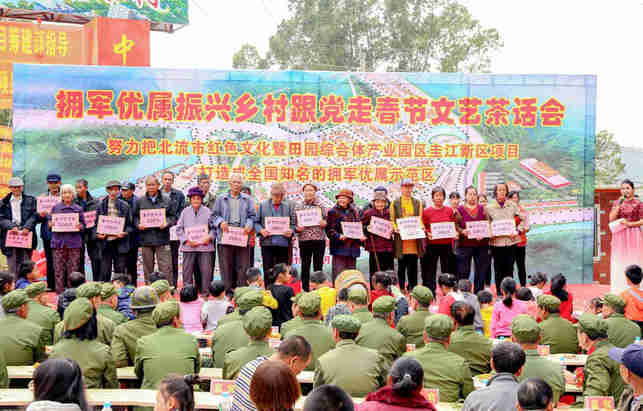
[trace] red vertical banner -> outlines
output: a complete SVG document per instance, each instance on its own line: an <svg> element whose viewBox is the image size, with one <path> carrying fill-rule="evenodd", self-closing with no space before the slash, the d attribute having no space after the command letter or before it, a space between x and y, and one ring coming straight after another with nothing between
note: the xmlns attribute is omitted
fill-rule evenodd
<svg viewBox="0 0 643 411"><path fill-rule="evenodd" d="M150 25L149 21L129 20L97 17L85 26L85 34L87 42L87 58L86 65L131 66L150 66Z"/></svg>

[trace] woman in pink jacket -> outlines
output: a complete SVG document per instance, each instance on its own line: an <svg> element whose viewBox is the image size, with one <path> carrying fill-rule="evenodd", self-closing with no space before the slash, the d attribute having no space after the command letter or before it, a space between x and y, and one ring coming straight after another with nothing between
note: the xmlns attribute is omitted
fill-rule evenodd
<svg viewBox="0 0 643 411"><path fill-rule="evenodd" d="M408 357L403 357L394 362L389 374L386 386L373 393L367 395L364 402L356 407L356 411L416 411L421 410L436 411L435 406L426 399L422 394L424 373L421 364L416 359Z"/></svg>

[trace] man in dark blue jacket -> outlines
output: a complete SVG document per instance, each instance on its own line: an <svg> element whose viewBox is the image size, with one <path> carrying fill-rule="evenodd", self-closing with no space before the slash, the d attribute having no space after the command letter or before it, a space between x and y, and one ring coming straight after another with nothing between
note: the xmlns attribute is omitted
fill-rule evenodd
<svg viewBox="0 0 643 411"><path fill-rule="evenodd" d="M20 177L12 177L8 183L11 193L4 197L0 203L0 244L2 252L7 258L9 270L13 275L17 277L19 267L22 262L30 259L32 251L37 247L37 236L35 232L35 227L38 220L38 216L36 212L37 205L35 197L27 195L23 193L24 183ZM5 242L8 231L20 232L24 234L31 232L32 236L31 248L26 248L6 247Z"/></svg>
<svg viewBox="0 0 643 411"><path fill-rule="evenodd" d="M93 228L96 222L96 209L98 205L98 199L96 199L88 192L88 181L85 179L78 179L76 182L76 196L73 202L81 207L85 214L85 219L87 227L83 235L83 243L81 251L80 268L81 273L85 273L85 251L86 249L90 260L93 278L95 279L100 278L101 272L101 258L99 249ZM88 212L94 213L93 220L94 224L90 224Z"/></svg>
<svg viewBox="0 0 643 411"><path fill-rule="evenodd" d="M130 246L130 248L127 254L126 261L126 270L131 279L129 284L136 286L138 274L137 268L138 258L138 232L134 226L133 231L128 235ZM119 198L120 199L128 203L130 210L134 211L136 207L137 199L136 195L134 195L135 188L135 184L131 182L123 181Z"/></svg>
<svg viewBox="0 0 643 411"><path fill-rule="evenodd" d="M172 187L175 176L173 172L169 171L165 171L162 175L162 185L161 193L165 196L169 198L174 205L177 219L185 207L185 196L183 192ZM168 279L171 284L176 285L178 277L178 260L180 244L179 240L170 240L170 247L172 266L171 275L172 273L172 278Z"/></svg>
<svg viewBox="0 0 643 411"><path fill-rule="evenodd" d="M38 222L40 225L40 236L43 243L43 247L45 251L47 274L47 284L48 288L53 290L56 288L54 266L53 254L51 246L52 233L48 223L48 211L41 210L38 214L39 215ZM60 189L61 185L61 176L55 173L47 174L46 183L47 181L48 191L41 196L48 196L61 197Z"/></svg>

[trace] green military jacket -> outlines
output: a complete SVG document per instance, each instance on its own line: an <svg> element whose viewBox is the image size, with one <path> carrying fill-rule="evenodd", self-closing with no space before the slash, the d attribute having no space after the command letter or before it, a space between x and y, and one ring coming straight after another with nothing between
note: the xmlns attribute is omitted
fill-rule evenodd
<svg viewBox="0 0 643 411"><path fill-rule="evenodd" d="M565 391L565 380L562 366L558 363L539 355L537 350L525 350L526 356L526 361L519 379L520 382L529 378L541 378L551 387L554 395L553 402L555 407L559 399Z"/></svg>
<svg viewBox="0 0 643 411"><path fill-rule="evenodd" d="M319 357L329 351L335 348L335 341L331 332L321 321L312 319L306 320L301 319L301 325L300 325L283 336L285 338L292 336L300 336L305 338L310 343L312 350L312 359L306 370L313 371L316 369Z"/></svg>
<svg viewBox="0 0 643 411"><path fill-rule="evenodd" d="M368 393L376 391L385 384L386 372L382 364L382 360L377 351L359 346L352 340L343 340L338 342L336 348L324 354L318 359L319 365L315 371L313 389L325 384L337 385L345 391L352 397L365 397Z"/></svg>
<svg viewBox="0 0 643 411"><path fill-rule="evenodd" d="M374 318L372 313L365 307L361 307L363 308L357 308L352 314L353 316L358 318L363 326L365 324L370 321Z"/></svg>
<svg viewBox="0 0 643 411"><path fill-rule="evenodd" d="M53 334L56 324L61 321L60 316L57 311L54 310L49 307L45 306L34 300L28 301L29 309L27 320L28 320L42 327L44 335L44 342L46 346L53 345Z"/></svg>
<svg viewBox="0 0 643 411"><path fill-rule="evenodd" d="M398 358L403 355L406 350L406 340L404 336L393 328L382 318L374 318L373 320L361 326L356 342L360 346L377 350L383 358L383 365L388 372L393 362Z"/></svg>
<svg viewBox="0 0 643 411"><path fill-rule="evenodd" d="M99 314L97 314L98 341L106 345L111 346L111 343L115 326L113 321ZM64 329L64 324L61 320L55 327L54 332L54 344L62 340Z"/></svg>
<svg viewBox="0 0 643 411"><path fill-rule="evenodd" d="M239 310L237 307L232 313L224 315L217 323L217 327L219 327L230 322L237 321L242 319L242 317L239 312Z"/></svg>
<svg viewBox="0 0 643 411"><path fill-rule="evenodd" d="M635 342L636 337L641 337L641 328L635 323L627 318L622 314L614 313L604 320L608 323L608 341L618 348L623 348Z"/></svg>
<svg viewBox="0 0 643 411"><path fill-rule="evenodd" d="M246 346L250 343L250 339L244 330L242 321L234 321L221 326L217 326L212 338L212 357L215 368L223 368L224 364L225 354Z"/></svg>
<svg viewBox="0 0 643 411"><path fill-rule="evenodd" d="M2 350L0 350L0 388L4 389L9 387L9 383L7 367L7 363L4 354Z"/></svg>
<svg viewBox="0 0 643 411"><path fill-rule="evenodd" d="M424 320L431 314L429 310L424 308L417 308L419 309L400 318L397 325L397 329L406 339L406 344L415 344L416 349L424 347Z"/></svg>
<svg viewBox="0 0 643 411"><path fill-rule="evenodd" d="M587 358L584 369L583 396L612 396L615 400L618 399L623 391L625 385L621 377L619 364L608 357L608 350L614 346L607 340L600 340L595 343L593 352Z"/></svg>
<svg viewBox="0 0 643 411"><path fill-rule="evenodd" d="M4 354L7 366L19 366L32 365L45 359L45 334L40 326L32 322L22 318L13 313L10 313L0 320L0 347Z"/></svg>
<svg viewBox="0 0 643 411"><path fill-rule="evenodd" d="M550 346L550 354L557 354L564 353L575 354L579 352L577 329L573 324L566 319L561 317L559 313L551 313L548 317L540 323L542 340L541 344Z"/></svg>
<svg viewBox="0 0 643 411"><path fill-rule="evenodd" d="M110 306L106 304L100 304L97 310L97 313L113 321L115 325L115 327L128 321L127 317L121 313L115 310Z"/></svg>
<svg viewBox="0 0 643 411"><path fill-rule="evenodd" d="M157 331L156 325L152 318L152 311L148 312L139 312L136 319L117 326L114 331L111 348L112 356L116 368L133 366L135 358L137 342L139 338L153 333Z"/></svg>
<svg viewBox="0 0 643 411"><path fill-rule="evenodd" d="M111 357L110 347L95 340L90 341L86 340L82 341L75 338L64 338L53 346L49 358L72 358L78 363L81 369L86 388L91 389L106 389L119 388L119 385L114 364Z"/></svg>
<svg viewBox="0 0 643 411"><path fill-rule="evenodd" d="M196 338L182 329L178 329L171 326L164 326L152 334L139 338L137 346L135 360L135 372L137 377L142 380L141 389L158 389L159 383L170 373L175 373L181 375L200 373L200 355Z"/></svg>
<svg viewBox="0 0 643 411"><path fill-rule="evenodd" d="M467 360L472 376L488 373L491 371L490 363L491 351L493 345L492 340L487 337L476 332L473 325L467 326L460 326L451 334L451 341L448 347L448 351L454 353Z"/></svg>
<svg viewBox="0 0 643 411"><path fill-rule="evenodd" d="M304 320L299 316L297 316L281 324L280 331L280 335L282 340L284 339L286 334L302 325Z"/></svg>
<svg viewBox="0 0 643 411"><path fill-rule="evenodd" d="M430 342L420 349L412 352L408 352L403 356L409 356L415 358L420 362L424 370L424 388L439 388L440 402L456 402L460 399L466 398L473 390L473 381L469 366L465 359L456 354L450 352L441 344L437 342Z"/></svg>
<svg viewBox="0 0 643 411"><path fill-rule="evenodd" d="M271 356L274 352L267 342L262 340L263 341L251 341L249 345L247 346L228 353L225 356L222 377L226 380L235 380L239 372L248 362L252 361L261 356Z"/></svg>

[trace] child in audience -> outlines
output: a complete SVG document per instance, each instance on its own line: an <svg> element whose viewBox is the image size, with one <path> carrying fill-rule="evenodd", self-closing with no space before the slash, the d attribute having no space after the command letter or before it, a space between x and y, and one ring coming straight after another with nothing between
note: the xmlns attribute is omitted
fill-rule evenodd
<svg viewBox="0 0 643 411"><path fill-rule="evenodd" d="M478 301L480 305L480 309L483 325L483 332L486 337L491 337L490 326L493 313L493 296L490 291L485 289L478 292L477 295Z"/></svg>
<svg viewBox="0 0 643 411"><path fill-rule="evenodd" d="M503 337L508 338L512 337L511 324L514 317L520 314L527 314L527 304L523 301L519 300L515 298L517 287L516 281L510 277L505 277L501 283L501 287L502 300L497 300L494 307L491 324L491 334L493 338L499 338Z"/></svg>
<svg viewBox="0 0 643 411"><path fill-rule="evenodd" d="M2 297L10 292L14 289L15 282L14 277L11 273L4 271L0 271L0 302ZM4 317L4 311L0 304L0 318Z"/></svg>
<svg viewBox="0 0 643 411"><path fill-rule="evenodd" d="M180 320L185 331L189 333L202 332L203 328L200 317L202 308L204 301L199 298L197 288L190 284L183 287L180 292Z"/></svg>
<svg viewBox="0 0 643 411"><path fill-rule="evenodd" d="M290 266L290 273L292 278L291 282L287 285L291 287L292 288L295 295L299 294L302 290L302 283L300 277L299 279L299 274L296 268Z"/></svg>
<svg viewBox="0 0 643 411"><path fill-rule="evenodd" d="M541 272L537 272L529 276L529 286L527 287L531 292L534 299L543 294L543 289L546 285L548 279L546 274Z"/></svg>
<svg viewBox="0 0 643 411"><path fill-rule="evenodd" d="M294 297L294 292L287 284L291 282L291 278L288 265L287 264L281 263L275 265L272 270L272 273L274 281L269 290L278 303L277 308L271 308L273 320L273 326L281 327L281 324L293 318L292 309L292 297Z"/></svg>
<svg viewBox="0 0 643 411"><path fill-rule="evenodd" d="M112 279L112 283L119 292L118 297L117 310L127 317L131 320L136 318L130 307L130 298L131 294L135 291L135 287L129 285L130 278L127 274L122 274L114 273Z"/></svg>
<svg viewBox="0 0 643 411"><path fill-rule="evenodd" d="M406 297L399 287L398 278L396 272L391 270L385 272L389 276L391 283L391 291L396 301L395 319L394 319L396 326L400 318L409 313L409 303Z"/></svg>
<svg viewBox="0 0 643 411"><path fill-rule="evenodd" d="M216 329L218 321L226 314L228 309L231 305L226 298L225 291L225 287L223 282L219 280L215 280L210 283L209 288L209 292L210 296L201 309L201 321L204 327L205 331L212 331Z"/></svg>
<svg viewBox="0 0 643 411"><path fill-rule="evenodd" d="M263 305L269 308L274 309L278 309L278 303L269 290L264 289L265 284L262 273L260 269L254 267L250 267L247 271L246 279L247 278L248 287L260 290L264 293L264 298Z"/></svg>
<svg viewBox="0 0 643 411"><path fill-rule="evenodd" d="M643 272L640 266L636 265L627 266L625 273L626 277L626 282L629 288L619 295L625 300L626 304L625 311L625 317L637 323L643 332L643 292L640 288L640 285L643 278Z"/></svg>
<svg viewBox="0 0 643 411"><path fill-rule="evenodd" d="M566 290L566 278L561 272L551 278L551 282L550 291L545 294L547 294L556 296L561 302L559 309L561 317L576 324L577 319L573 317L573 295Z"/></svg>
<svg viewBox="0 0 643 411"><path fill-rule="evenodd" d="M373 285L373 289L371 293L369 308L372 309L372 305L374 301L378 298L382 296L393 296L393 295L390 289L391 281L389 276L385 272L379 271L374 273L372 281Z"/></svg>
<svg viewBox="0 0 643 411"><path fill-rule="evenodd" d="M456 301L463 301L462 294L459 293L456 286L457 278L452 274L443 273L438 278L438 285L444 296L440 299L438 312L445 315L450 316L451 314L451 305Z"/></svg>
<svg viewBox="0 0 643 411"><path fill-rule="evenodd" d="M473 286L472 282L467 279L463 279L458 281L457 286L458 292L462 295L463 301L469 304L474 310L474 330L482 332L484 327L481 315L480 306L478 299L472 292Z"/></svg>
<svg viewBox="0 0 643 411"><path fill-rule="evenodd" d="M351 315L352 313L348 305L348 288L343 288L338 291L337 297L337 304L330 308L325 318L325 324L329 327L331 326L332 320L335 316L340 315Z"/></svg>
<svg viewBox="0 0 643 411"><path fill-rule="evenodd" d="M527 303L527 312L533 319L538 319L538 307L535 299L533 295L530 287L521 287L516 293L516 298Z"/></svg>
<svg viewBox="0 0 643 411"><path fill-rule="evenodd" d="M602 317L602 312L603 302L601 297L595 297L590 300L586 307L585 311L592 314Z"/></svg>
<svg viewBox="0 0 643 411"><path fill-rule="evenodd" d="M320 295L321 299L321 306L322 316L325 318L330 308L336 304L337 292L334 288L332 288L327 275L322 271L315 271L311 273L309 282L311 291L314 291Z"/></svg>
<svg viewBox="0 0 643 411"><path fill-rule="evenodd" d="M17 278L15 284L15 289L24 289L33 282L36 282L38 278L38 274L36 271L36 264L30 260L26 260L20 264Z"/></svg>

